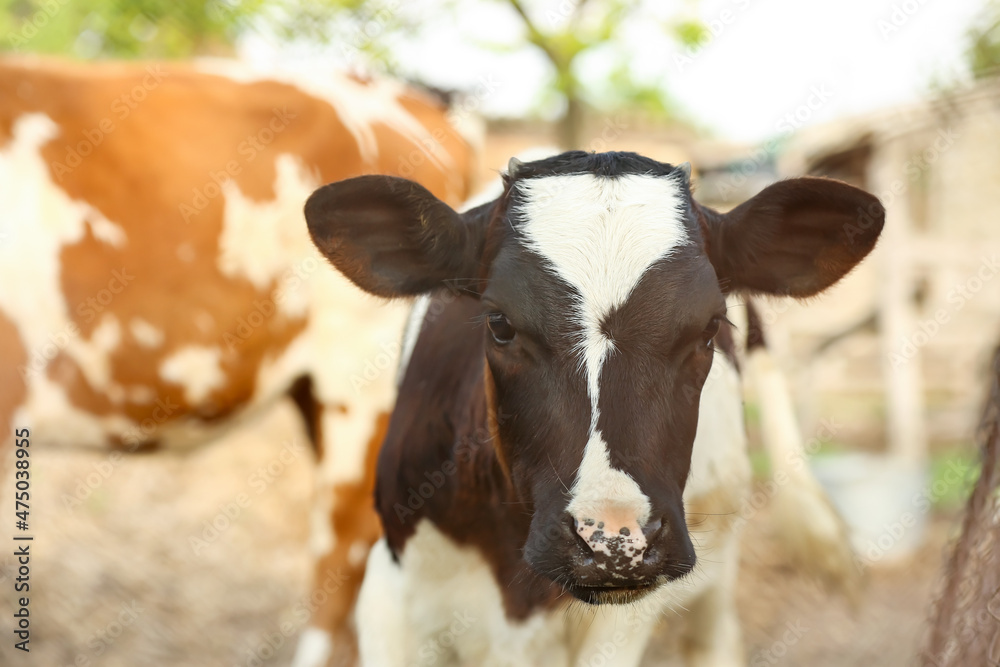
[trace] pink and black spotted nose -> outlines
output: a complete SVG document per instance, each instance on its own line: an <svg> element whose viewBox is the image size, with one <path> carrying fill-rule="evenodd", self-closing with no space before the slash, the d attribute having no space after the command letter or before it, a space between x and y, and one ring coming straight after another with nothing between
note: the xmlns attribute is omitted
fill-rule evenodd
<svg viewBox="0 0 1000 667"><path fill-rule="evenodd" d="M664 520L657 518L641 524L631 513L613 511L570 520L576 536L572 572L576 582L573 588L574 595L585 601L597 603L633 600L664 582L684 576L694 568L695 554L686 535L672 535Z"/></svg>
<svg viewBox="0 0 1000 667"><path fill-rule="evenodd" d="M624 512L611 512L599 519L590 517L574 519L574 526L577 534L588 548L596 554L602 554L617 565L616 570L628 570L641 564L647 545L647 536L635 518ZM647 527L658 531L662 522L657 521Z"/></svg>

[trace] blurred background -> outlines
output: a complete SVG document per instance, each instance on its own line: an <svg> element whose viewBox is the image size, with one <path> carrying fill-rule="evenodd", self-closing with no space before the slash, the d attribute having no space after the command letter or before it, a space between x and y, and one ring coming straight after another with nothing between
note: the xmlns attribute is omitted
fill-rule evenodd
<svg viewBox="0 0 1000 667"><path fill-rule="evenodd" d="M991 355L1000 332L1000 164L1000 1L856 0L814 3L791 0L410 0L210 0L0 0L0 52L53 54L78 60L227 58L241 60L264 73L331 68L408 80L443 92L462 120L480 133L482 179L493 177L514 153L537 145L636 151L667 162L693 162L698 200L723 209L736 205L777 179L806 174L833 176L877 193L888 209L888 226L876 252L838 287L808 303L764 302L761 309L771 345L791 384L805 439L819 475L852 523L868 583L858 605L827 595L817 583L798 575L772 546L765 508L746 533L739 597L750 665L910 665L922 638L945 553L978 470L975 431L989 379ZM296 417L286 405L256 424L186 457L152 454L132 457L80 507L68 512L61 501L102 459L84 452L45 452L36 464L47 495L41 499L37 575L41 590L30 662L0 644L0 664L186 665L288 664L295 642L285 639L262 661L261 647L308 593L307 516L312 481L310 457L298 456L240 522L197 558L186 541L256 468L274 459L274 443L303 433ZM676 639L669 621L648 655L648 665L671 665ZM135 600L146 610L109 642L105 629ZM898 517L910 509L919 520L896 536ZM754 396L747 398L751 438L757 437ZM754 454L761 484L769 474L767 458ZM782 638L793 625L803 630L793 643Z"/></svg>

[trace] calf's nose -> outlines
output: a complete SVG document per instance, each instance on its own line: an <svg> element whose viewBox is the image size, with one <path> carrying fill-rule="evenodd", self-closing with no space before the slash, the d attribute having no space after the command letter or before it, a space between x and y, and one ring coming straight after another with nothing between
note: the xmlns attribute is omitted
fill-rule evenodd
<svg viewBox="0 0 1000 667"><path fill-rule="evenodd" d="M641 563L650 538L660 529L662 523L658 520L649 522L644 526L640 526L635 514L625 511L610 510L594 516L573 517L575 531L587 547L596 554L600 554L616 560L624 560L633 566Z"/></svg>

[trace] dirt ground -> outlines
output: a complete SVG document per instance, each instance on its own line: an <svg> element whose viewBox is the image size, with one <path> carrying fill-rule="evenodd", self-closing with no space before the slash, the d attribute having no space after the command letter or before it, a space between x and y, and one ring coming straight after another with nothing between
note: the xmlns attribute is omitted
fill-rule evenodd
<svg viewBox="0 0 1000 667"><path fill-rule="evenodd" d="M105 454L38 448L33 451L33 485L30 655L11 648L13 549L1 548L0 665L36 665L41 667L289 665L308 606L309 553L306 544L312 461L298 417L287 404L185 457L158 453L112 459ZM934 516L926 545L911 562L888 569L872 569L857 610L790 569L771 540L765 511L749 525L744 544L739 603L750 665L804 665L812 667L909 665L920 639L947 538L956 516ZM646 665L676 665L677 629L667 622L647 654ZM12 491L5 487L0 505L3 517L13 517ZM224 529L215 533L205 527L214 521ZM294 454L279 458L283 446Z"/></svg>

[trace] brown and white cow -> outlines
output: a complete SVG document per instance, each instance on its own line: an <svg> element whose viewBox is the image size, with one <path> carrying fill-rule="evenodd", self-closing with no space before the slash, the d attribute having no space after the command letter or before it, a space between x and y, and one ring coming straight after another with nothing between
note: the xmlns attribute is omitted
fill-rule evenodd
<svg viewBox="0 0 1000 667"><path fill-rule="evenodd" d="M373 459L395 391L390 361L397 356L405 310L385 307L324 267L302 221L302 206L311 191L324 182L369 173L408 175L448 202L459 203L470 193L474 152L435 98L392 82L366 81L340 75L259 78L230 64L81 64L22 58L0 60L0 453L9 452L14 428L29 428L35 442L100 448L179 447L196 443L291 393L322 456L320 490L312 525L320 570L346 575L347 583L312 617L311 624L336 631L353 605L367 550L380 531L369 502ZM307 633L300 664L322 663L329 650L328 633Z"/></svg>
<svg viewBox="0 0 1000 667"><path fill-rule="evenodd" d="M780 181L725 215L699 205L691 196L688 170L627 153L570 153L530 163L511 163L500 198L460 214L415 182L384 176L367 176L325 186L311 197L305 211L313 239L337 269L365 290L385 298L422 294L410 318L399 397L378 462L376 504L386 534L371 552L357 610L362 662L366 667L416 664L497 665L637 665L659 613L671 607L688 617L687 664L717 667L745 664L732 594L737 565L739 510L750 482L739 379L733 360L715 349L727 335L727 294L756 293L808 298L837 282L872 250L881 229L881 205L869 194L839 182L810 178Z"/></svg>

